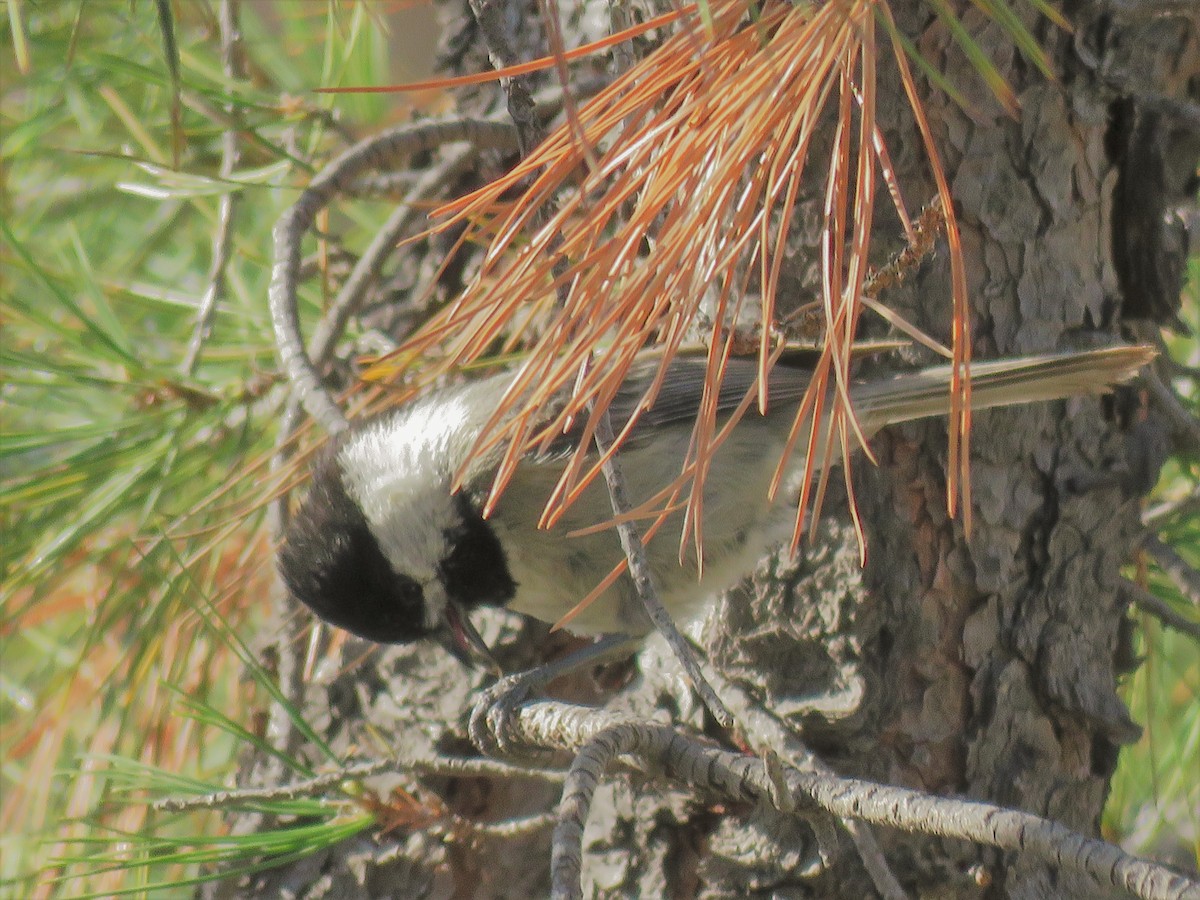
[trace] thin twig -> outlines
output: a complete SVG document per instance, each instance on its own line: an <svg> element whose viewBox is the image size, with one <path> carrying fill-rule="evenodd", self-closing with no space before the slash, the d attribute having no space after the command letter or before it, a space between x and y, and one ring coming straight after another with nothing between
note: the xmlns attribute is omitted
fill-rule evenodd
<svg viewBox="0 0 1200 900"><path fill-rule="evenodd" d="M274 232L275 255L269 294L271 312L281 367L305 409L316 421L331 432L342 431L347 425L346 417L323 384L321 375L305 350L296 305L296 296L302 237L312 226L317 214L336 196L354 184L359 175L367 171L386 168L397 158L435 149L443 144L466 141L478 147L511 147L512 126L488 120L457 119L402 125L360 142L327 165L310 183L276 225Z"/></svg>
<svg viewBox="0 0 1200 900"><path fill-rule="evenodd" d="M1186 445L1191 447L1193 453L1200 452L1200 421L1184 405L1176 394L1159 376L1151 366L1144 370L1140 380L1147 388L1161 410L1166 414L1174 429L1186 436Z"/></svg>
<svg viewBox="0 0 1200 900"><path fill-rule="evenodd" d="M544 812L528 816L493 822L483 822L475 821L456 815L452 816L451 824L445 830L455 833L465 833L471 836L478 836L496 839L509 839L521 837L548 829L554 825L556 820L555 812Z"/></svg>
<svg viewBox="0 0 1200 900"><path fill-rule="evenodd" d="M810 771L833 778L837 774L811 751L785 721L753 699L738 685L723 678L719 672L714 672L714 680L720 686L721 694L735 711L738 722L745 730L747 741L761 756L768 747L791 767L801 771ZM844 817L838 820L850 835L861 860L879 894L887 900L907 900L907 895L897 878L888 865L871 826L866 822Z"/></svg>
<svg viewBox="0 0 1200 900"><path fill-rule="evenodd" d="M186 376L195 373L203 347L209 336L216 310L226 293L226 275L231 256L236 211L240 198L240 189L232 188L222 194L219 203L217 224L212 243L212 255L207 288L202 298L198 315L181 369ZM244 72L240 26L240 0L222 0L219 10L220 44L223 70L231 93ZM240 111L232 99L225 109L230 119L222 132L219 176L222 181L230 180L240 161L239 133L240 129Z"/></svg>
<svg viewBox="0 0 1200 900"><path fill-rule="evenodd" d="M360 307L369 289L375 282L381 269L418 213L420 200L434 196L440 188L465 169L478 154L479 149L472 145L465 145L453 151L435 167L424 174L413 186L405 202L397 208L376 234L357 262L313 334L310 355L317 367L324 365L330 357L349 320ZM516 149L516 135L514 131L512 145L502 149Z"/></svg>
<svg viewBox="0 0 1200 900"><path fill-rule="evenodd" d="M636 592L651 621L670 646L704 704L720 726L730 732L735 727L735 720L706 679L702 672L690 645L682 636L658 596L642 539L635 524L628 517L630 507L618 453L609 453L614 440L609 414L606 408L598 417L594 440L600 457L605 460L602 467L614 515L619 520L616 528Z"/></svg>
<svg viewBox="0 0 1200 900"><path fill-rule="evenodd" d="M1163 624L1200 641L1200 623L1187 618L1151 592L1140 585L1128 580L1122 580L1121 587L1128 599L1144 612L1160 620Z"/></svg>
<svg viewBox="0 0 1200 900"><path fill-rule="evenodd" d="M260 788L231 789L188 798L165 798L153 804L156 810L173 812L244 805L250 803L293 800L302 797L314 796L338 789L341 785L390 772L398 772L457 778L493 777L501 778L524 777L559 783L566 776L563 771L533 768L489 759L443 757L411 760L390 758L349 765L313 778L293 783Z"/></svg>
<svg viewBox="0 0 1200 900"><path fill-rule="evenodd" d="M361 186L361 176L387 170L396 158L429 151L445 143L465 141L476 151L484 149L512 150L517 144L517 132L513 126L494 118L480 120L462 119L406 124L361 141L326 165L275 227L275 255L270 292L270 304L281 366L302 406L329 431L339 431L345 426L345 417L322 382L317 368L327 359L370 281L388 248L383 234L371 244L381 252L367 252L338 296L326 321L318 327L311 357L305 349L296 308L301 241L320 211L340 194L351 194ZM429 196L466 161L457 155L417 182L403 213L399 212L388 222L387 233L394 233L398 225L409 222L417 201ZM554 89L539 93L534 106L537 116L553 117L562 106L561 91ZM299 420L298 410L290 409L283 413L278 445L288 442ZM604 81L594 78L577 89L583 95L603 89ZM281 524L284 515L274 516Z"/></svg>
<svg viewBox="0 0 1200 900"><path fill-rule="evenodd" d="M1142 524L1150 531L1158 532L1168 522L1174 518L1188 516L1200 511L1200 490L1196 490L1191 493L1175 500L1165 501L1145 510L1142 517Z"/></svg>
<svg viewBox="0 0 1200 900"><path fill-rule="evenodd" d="M869 823L851 818L844 818L840 820L850 835L864 867L876 888L885 900L911 900L888 864L887 860Z"/></svg>
<svg viewBox="0 0 1200 900"><path fill-rule="evenodd" d="M474 777L525 777L560 783L565 777L566 772L560 769L535 767L485 758L449 757L431 757L433 758L413 760L408 764L413 771L429 775L469 778Z"/></svg>
<svg viewBox="0 0 1200 900"><path fill-rule="evenodd" d="M408 170L375 175L371 174L361 176L356 182L345 191L345 196L358 199L385 199L407 197L416 179L416 174Z"/></svg>
<svg viewBox="0 0 1200 900"><path fill-rule="evenodd" d="M1171 580L1187 600L1195 606L1200 607L1200 574L1193 568L1170 546L1166 544L1154 534L1148 534L1143 538L1142 545L1146 552L1153 558L1160 568Z"/></svg>
<svg viewBox="0 0 1200 900"><path fill-rule="evenodd" d="M946 219L939 196L935 196L920 213L913 229L913 241L907 244L881 268L873 269L867 273L862 291L865 296L876 298L884 291L900 284L925 261L933 251L937 237L946 229Z"/></svg>
<svg viewBox="0 0 1200 900"><path fill-rule="evenodd" d="M508 23L524 21L523 9L515 12L507 6L514 0L470 0L469 5L484 38L493 66L500 70L523 62L513 47ZM533 96L531 75L518 76L505 76L500 79L507 101L508 112L518 131L521 155L525 157L545 136Z"/></svg>

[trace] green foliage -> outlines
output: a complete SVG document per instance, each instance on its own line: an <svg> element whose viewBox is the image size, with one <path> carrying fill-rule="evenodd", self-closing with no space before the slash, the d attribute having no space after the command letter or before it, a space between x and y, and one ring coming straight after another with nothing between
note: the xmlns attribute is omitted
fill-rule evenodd
<svg viewBox="0 0 1200 900"><path fill-rule="evenodd" d="M81 896L187 883L205 862L302 854L364 826L369 816L308 808L287 811L306 826L255 838L200 839L222 832L215 813L160 814L146 806L157 793L217 790L225 784L252 732L253 714L272 700L268 677L243 680L248 656L227 633L253 634L264 618L272 577L263 508L274 482L266 467L284 394L277 378L266 300L272 225L321 161L353 139L314 86L388 81L385 33L366 4L241 4L246 77L224 75L214 3L9 3L13 50L0 53L0 167L4 174L0 231L4 325L0 503L3 509L0 706L2 721L0 894ZM223 294L194 368L185 366L202 299L212 283L213 239L224 202L237 197ZM339 103L364 127L376 127L394 104L387 98L359 97ZM241 159L222 175L223 134L235 125ZM240 710L238 728L214 710Z"/></svg>
<svg viewBox="0 0 1200 900"><path fill-rule="evenodd" d="M1200 647L1194 637L1165 626L1145 611L1134 611L1138 629L1134 649L1142 663L1124 682L1121 692L1134 720L1145 728L1141 740L1122 752L1103 821L1105 836L1139 853L1161 854L1184 865L1200 865L1200 739ZM1195 453L1170 459L1147 506L1152 513L1162 505L1166 511L1157 527L1157 534L1195 573L1200 569L1200 458ZM1195 371L1200 359L1194 335L1200 332L1200 254L1189 260L1189 279L1185 291L1182 317L1193 336L1178 336L1167 342L1172 358ZM1184 596L1179 584L1148 555L1127 570L1127 577L1146 586L1187 621L1200 621L1194 600ZM1174 385L1194 419L1200 420L1200 395L1195 377L1177 379Z"/></svg>

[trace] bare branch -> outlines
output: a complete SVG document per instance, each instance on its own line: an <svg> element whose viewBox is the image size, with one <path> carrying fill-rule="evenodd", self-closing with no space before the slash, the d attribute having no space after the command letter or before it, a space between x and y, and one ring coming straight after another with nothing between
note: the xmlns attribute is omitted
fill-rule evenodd
<svg viewBox="0 0 1200 900"><path fill-rule="evenodd" d="M515 13L507 6L513 0L470 0L470 7L486 43L493 66L500 70L523 62L513 47L508 24L523 21L519 10ZM525 157L543 139L544 131L537 114L529 75L501 77L501 83L507 98L507 108L519 136L521 156Z"/></svg>
<svg viewBox="0 0 1200 900"><path fill-rule="evenodd" d="M1185 597L1195 606L1200 607L1200 574L1194 569L1171 547L1163 542L1155 535L1149 534L1143 540L1142 546Z"/></svg>
<svg viewBox="0 0 1200 900"><path fill-rule="evenodd" d="M408 760L396 757L348 765L303 781L261 788L234 789L186 798L164 798L153 805L155 810L176 812L200 809L241 806L249 803L293 800L300 797L313 796L336 790L343 784L391 772L468 778L483 777L527 777L554 782L563 781L564 773L560 771L527 767L492 759L454 758L449 757Z"/></svg>
<svg viewBox="0 0 1200 900"><path fill-rule="evenodd" d="M807 748L800 738L785 721L753 699L737 684L728 682L718 673L714 673L714 679L735 713L739 724L746 729L748 742L761 756L768 747L794 769L815 772L831 778L837 777L833 770ZM844 817L837 820L848 832L864 866L881 896L888 900L903 900L907 895L889 866L870 825L862 821Z"/></svg>
<svg viewBox="0 0 1200 900"><path fill-rule="evenodd" d="M1120 587L1131 602L1144 612L1160 620L1163 624L1200 641L1200 622L1192 621L1178 612L1147 589L1131 581L1123 580Z"/></svg>
<svg viewBox="0 0 1200 900"><path fill-rule="evenodd" d="M1193 514L1200 509L1200 490L1196 490L1191 493L1177 500L1165 501L1145 510L1142 517L1142 522L1148 530L1157 531L1175 517L1181 517Z"/></svg>
<svg viewBox="0 0 1200 900"><path fill-rule="evenodd" d="M815 806L829 813L914 832L971 841L1011 852L1029 853L1054 865L1089 875L1102 885L1120 888L1145 900L1180 900L1200 897L1200 882L1157 863L1132 857L1115 846L1077 833L1057 823L1027 813L980 802L941 797L905 788L880 785L858 779L792 770L788 780L799 808ZM587 735L568 776L555 835L552 874L555 898L581 897L578 862L581 858L582 826L593 793L605 768L619 755L629 755L702 792L728 800L750 802L767 798L770 788L760 760L706 744L671 727L643 722L623 721L583 707L544 702L521 708L517 725L531 745L559 746L564 735Z"/></svg>
<svg viewBox="0 0 1200 900"><path fill-rule="evenodd" d="M224 297L226 288L226 273L231 255L236 211L240 196L240 190L232 189L223 194L219 202L217 226L212 241L212 255L207 288L202 298L199 313L182 367L183 374L190 375L194 373L205 342L209 336L216 309ZM219 9L220 44L223 70L231 90L235 81L243 77L244 71L240 25L240 0L223 0ZM241 126L240 113L235 103L231 102L226 107L228 119L222 134L219 178L229 180L240 161L238 130Z"/></svg>
<svg viewBox="0 0 1200 900"><path fill-rule="evenodd" d="M626 555L630 576L643 606L658 632L665 638L704 704L723 729L732 730L735 725L735 720L708 682L701 671L692 648L679 632L657 593L643 542L635 524L626 517L632 507L628 500L618 454L609 452L614 440L609 414L606 408L600 413L594 438L598 452L604 461L603 472L615 517L620 520L616 527L622 548Z"/></svg>
<svg viewBox="0 0 1200 900"><path fill-rule="evenodd" d="M1200 451L1200 421L1184 405L1176 394L1151 367L1144 371L1141 379L1158 405L1166 414L1174 429L1186 436L1187 443L1195 452Z"/></svg>
<svg viewBox="0 0 1200 900"><path fill-rule="evenodd" d="M360 142L327 165L312 181L275 227L275 254L269 295L271 312L281 367L306 411L330 432L338 432L346 427L346 417L323 384L320 374L304 347L296 305L301 241L320 211L337 195L352 188L359 176L368 171L387 169L397 158L435 149L443 144L465 141L478 148L510 148L514 142L513 126L490 120L457 119L402 125Z"/></svg>

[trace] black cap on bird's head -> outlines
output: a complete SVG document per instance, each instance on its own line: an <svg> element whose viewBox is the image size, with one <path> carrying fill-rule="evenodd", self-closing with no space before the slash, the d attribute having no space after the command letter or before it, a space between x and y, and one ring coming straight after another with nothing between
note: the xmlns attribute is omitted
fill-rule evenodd
<svg viewBox="0 0 1200 900"><path fill-rule="evenodd" d="M408 643L423 639L435 639L464 663L497 668L488 648L469 621L466 611L482 605L502 606L512 598L515 589L496 535L465 496L445 494L445 506L453 518L453 525L445 529L439 542L445 554L435 563L436 574L424 584L394 566L359 502L347 489L339 455L341 443L335 440L316 463L309 492L290 524L279 552L279 571L291 594L324 620L359 637L379 643Z"/></svg>
<svg viewBox="0 0 1200 900"><path fill-rule="evenodd" d="M324 620L368 640L383 643L405 643L431 636L437 629L427 624L424 592L418 581L394 571L359 506L347 493L338 468L335 444L325 450L315 469L309 493L291 521L279 553L279 570L290 592Z"/></svg>

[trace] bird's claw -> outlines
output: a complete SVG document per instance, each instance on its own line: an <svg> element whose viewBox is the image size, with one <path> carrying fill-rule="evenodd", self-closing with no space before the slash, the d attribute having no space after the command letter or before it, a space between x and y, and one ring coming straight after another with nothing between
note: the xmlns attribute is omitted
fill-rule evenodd
<svg viewBox="0 0 1200 900"><path fill-rule="evenodd" d="M544 680L538 670L503 677L483 692L473 707L469 723L469 736L477 748L486 755L494 757L536 759L552 755L551 751L540 751L524 741L516 724L517 715L521 706L526 703L531 693L543 686Z"/></svg>

